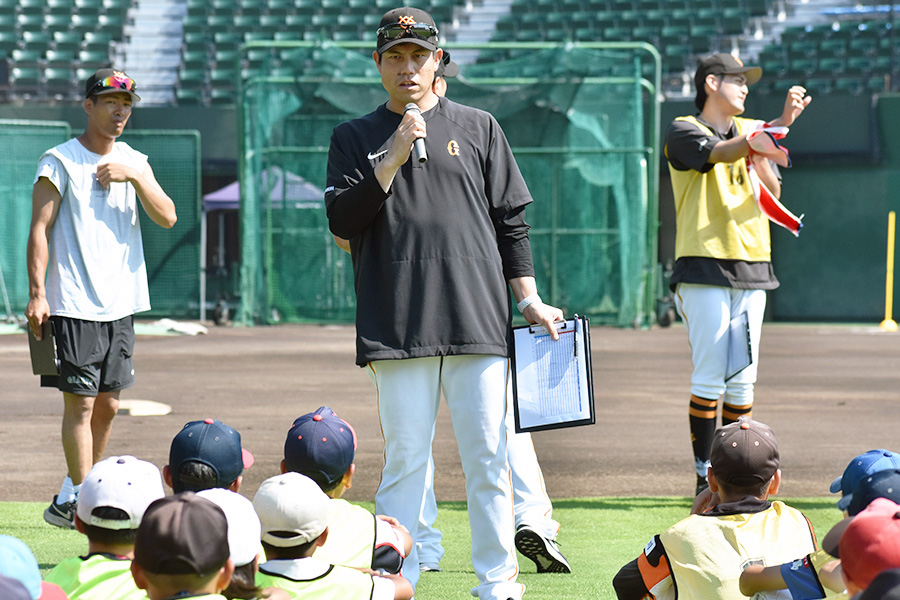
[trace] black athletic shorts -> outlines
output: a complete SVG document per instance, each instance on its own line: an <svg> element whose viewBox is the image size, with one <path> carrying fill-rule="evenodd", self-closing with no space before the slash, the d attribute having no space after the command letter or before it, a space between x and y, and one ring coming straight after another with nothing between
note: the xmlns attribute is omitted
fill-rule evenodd
<svg viewBox="0 0 900 600"><path fill-rule="evenodd" d="M109 322L90 321L51 315L50 320L56 340L59 376L41 376L41 387L55 387L64 392L85 396L95 396L100 392L113 392L130 387L134 382L133 351L135 338L132 316Z"/></svg>

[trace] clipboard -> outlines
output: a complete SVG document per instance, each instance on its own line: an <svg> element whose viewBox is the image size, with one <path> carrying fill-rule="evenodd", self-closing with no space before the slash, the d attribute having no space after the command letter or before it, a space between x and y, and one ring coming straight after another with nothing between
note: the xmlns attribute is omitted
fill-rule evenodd
<svg viewBox="0 0 900 600"><path fill-rule="evenodd" d="M511 364L515 429L517 433L555 429L596 424L592 373L589 319L575 315L574 318L556 324L561 338L555 342L545 328L534 325L514 328L510 354Z"/></svg>
<svg viewBox="0 0 900 600"><path fill-rule="evenodd" d="M51 322L47 321L42 324L42 336L41 340L37 340L32 332L31 327L27 327L30 353L33 372L34 375L59 375L55 338Z"/></svg>
<svg viewBox="0 0 900 600"><path fill-rule="evenodd" d="M752 364L752 352L750 336L749 319L747 312L743 312L736 317L731 319L728 334L728 351L725 382L728 381L743 370Z"/></svg>

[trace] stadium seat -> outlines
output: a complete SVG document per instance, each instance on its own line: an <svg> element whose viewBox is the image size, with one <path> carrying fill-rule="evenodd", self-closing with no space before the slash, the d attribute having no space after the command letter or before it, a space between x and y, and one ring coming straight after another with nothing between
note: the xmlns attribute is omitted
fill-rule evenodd
<svg viewBox="0 0 900 600"><path fill-rule="evenodd" d="M847 92L854 95L859 95L864 91L866 82L864 78L843 76L836 78L833 90L839 92Z"/></svg>
<svg viewBox="0 0 900 600"><path fill-rule="evenodd" d="M85 32L81 48L85 50L97 52L109 52L110 44L113 40L113 36L107 32Z"/></svg>
<svg viewBox="0 0 900 600"><path fill-rule="evenodd" d="M13 30L0 30L0 53L3 57L7 56L12 49L15 48L18 42L18 36Z"/></svg>
<svg viewBox="0 0 900 600"><path fill-rule="evenodd" d="M80 97L79 88L73 77L74 71L70 68L47 67L44 71L44 77L47 94L58 99L69 97Z"/></svg>
<svg viewBox="0 0 900 600"><path fill-rule="evenodd" d="M233 89L236 85L238 75L238 71L233 67L217 67L210 70L209 76L212 89Z"/></svg>
<svg viewBox="0 0 900 600"><path fill-rule="evenodd" d="M79 8L79 12L73 14L71 18L70 30L83 34L90 31L94 31L97 26L97 16L88 16L81 13Z"/></svg>
<svg viewBox="0 0 900 600"><path fill-rule="evenodd" d="M832 82L830 78L826 77L811 77L805 80L805 86L810 94L817 95L824 95L830 93L832 88Z"/></svg>
<svg viewBox="0 0 900 600"><path fill-rule="evenodd" d="M285 18L279 15L264 15L259 18L258 30L271 34L283 28L285 24Z"/></svg>
<svg viewBox="0 0 900 600"><path fill-rule="evenodd" d="M210 91L210 103L218 105L231 105L235 104L236 98L235 90L227 90L212 88Z"/></svg>
<svg viewBox="0 0 900 600"><path fill-rule="evenodd" d="M241 44L243 40L242 35L234 32L217 31L213 35L213 40L218 51L219 50L236 50Z"/></svg>
<svg viewBox="0 0 900 600"><path fill-rule="evenodd" d="M63 51L70 51L74 54L80 47L83 37L81 33L72 31L57 31L53 33L53 39L51 43L52 47L56 50Z"/></svg>
<svg viewBox="0 0 900 600"><path fill-rule="evenodd" d="M847 41L839 36L834 38L826 38L819 42L818 51L820 57L833 56L845 56L847 51Z"/></svg>
<svg viewBox="0 0 900 600"><path fill-rule="evenodd" d="M83 67L93 66L95 70L110 64L109 52L103 52L87 50L83 50L78 53L78 60Z"/></svg>
<svg viewBox="0 0 900 600"><path fill-rule="evenodd" d="M281 20L282 26L284 22L282 17L275 17L267 15L250 15L243 13L242 14L234 16L232 22L234 31L244 34L253 31L262 24L261 21L264 18L276 18Z"/></svg>
<svg viewBox="0 0 900 600"><path fill-rule="evenodd" d="M234 18L232 14L223 14L219 12L214 13L216 14L212 14L207 17L207 24L210 31L214 32L231 32Z"/></svg>
<svg viewBox="0 0 900 600"><path fill-rule="evenodd" d="M239 50L219 50L217 49L214 54L214 58L215 66L220 69L234 69L237 61L241 56Z"/></svg>
<svg viewBox="0 0 900 600"><path fill-rule="evenodd" d="M206 71L205 69L191 69L181 68L178 73L178 84L180 88L197 90L204 88L207 82Z"/></svg>
<svg viewBox="0 0 900 600"><path fill-rule="evenodd" d="M872 61L869 57L861 56L851 56L847 58L846 65L846 71L850 74L863 74L871 72L873 65Z"/></svg>
<svg viewBox="0 0 900 600"><path fill-rule="evenodd" d="M75 0L75 9L74 14L89 18L96 19L100 14L102 6L102 2L99 0Z"/></svg>
<svg viewBox="0 0 900 600"><path fill-rule="evenodd" d="M820 58L818 65L818 70L823 73L828 73L834 75L841 74L845 70L846 62L843 57L827 57L825 58Z"/></svg>
<svg viewBox="0 0 900 600"><path fill-rule="evenodd" d="M42 15L46 6L43 0L19 0L18 7L19 14L32 15Z"/></svg>
<svg viewBox="0 0 900 600"><path fill-rule="evenodd" d="M45 62L48 67L65 67L67 68L74 63L75 57L75 53L69 50L49 49L45 52L44 58Z"/></svg>
<svg viewBox="0 0 900 600"><path fill-rule="evenodd" d="M41 85L41 77L39 69L33 68L11 67L9 77L10 88L13 93L23 96L35 96L40 93Z"/></svg>
<svg viewBox="0 0 900 600"><path fill-rule="evenodd" d="M197 89L182 89L180 88L176 90L176 102L180 105L189 105L204 104L205 102L203 90Z"/></svg>
<svg viewBox="0 0 900 600"><path fill-rule="evenodd" d="M210 5L213 12L218 15L230 15L234 14L236 7L234 0L210 0Z"/></svg>
<svg viewBox="0 0 900 600"><path fill-rule="evenodd" d="M188 14L186 18L183 21L182 25L183 29L182 28L183 33L188 33L203 32L207 30L209 26L208 22L208 18L205 14L201 15L196 15Z"/></svg>
<svg viewBox="0 0 900 600"><path fill-rule="evenodd" d="M876 39L865 37L857 37L850 40L848 46L848 53L856 55L872 55L876 53L878 45L878 43Z"/></svg>
<svg viewBox="0 0 900 600"><path fill-rule="evenodd" d="M871 76L866 81L866 88L868 92L876 93L888 91L888 88L886 84L886 78L883 76Z"/></svg>
<svg viewBox="0 0 900 600"><path fill-rule="evenodd" d="M43 21L43 15L39 13L37 14L29 14L19 13L16 18L16 25L20 30L39 31L42 29Z"/></svg>
<svg viewBox="0 0 900 600"><path fill-rule="evenodd" d="M32 67L37 68L42 63L42 52L35 50L26 50L19 48L11 50L10 57L10 61L12 65L25 68Z"/></svg>

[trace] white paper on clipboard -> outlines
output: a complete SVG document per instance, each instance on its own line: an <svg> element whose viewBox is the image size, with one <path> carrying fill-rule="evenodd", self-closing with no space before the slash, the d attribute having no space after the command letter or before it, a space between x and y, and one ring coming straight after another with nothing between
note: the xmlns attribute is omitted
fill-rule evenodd
<svg viewBox="0 0 900 600"><path fill-rule="evenodd" d="M726 382L742 371L752 363L752 350L751 345L748 313L746 311L731 320L728 333L728 351L725 382Z"/></svg>
<svg viewBox="0 0 900 600"><path fill-rule="evenodd" d="M556 324L560 339L555 341L543 327L533 326L514 329L514 396L517 431L531 431L588 424L594 423L593 389L590 361L589 326L585 318L575 318Z"/></svg>

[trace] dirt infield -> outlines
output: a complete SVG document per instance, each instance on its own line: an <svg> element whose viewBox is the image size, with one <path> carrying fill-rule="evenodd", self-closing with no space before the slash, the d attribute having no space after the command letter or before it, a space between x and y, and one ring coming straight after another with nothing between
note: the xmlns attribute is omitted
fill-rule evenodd
<svg viewBox="0 0 900 600"><path fill-rule="evenodd" d="M245 492L251 497L262 480L277 473L285 432L295 417L327 403L358 429L357 477L348 499L371 500L378 484L382 446L372 386L364 371L353 364L354 328L294 325L264 328L211 328L208 336L139 337L135 354L137 385L123 393L123 399L155 400L172 405L172 414L161 417L118 417L107 454L132 454L164 466L171 438L186 421L214 416L242 432L244 446L256 455L256 464L245 473ZM555 498L609 496L688 495L694 485L687 423L690 364L685 330L678 326L647 331L595 328L592 338L597 425L536 434L534 438L550 495ZM827 496L829 483L855 454L877 447L900 448L897 434L900 417L900 334L885 334L872 327L809 325L767 325L764 329L755 417L772 425L780 442L784 480L781 493L790 496ZM0 372L3 380L0 452L4 459L0 501L50 501L66 471L60 442L61 396L57 391L39 388L37 378L31 375L26 338L22 335L0 335ZM446 405L441 407L435 443L436 489L439 501L464 499L463 479Z"/></svg>

